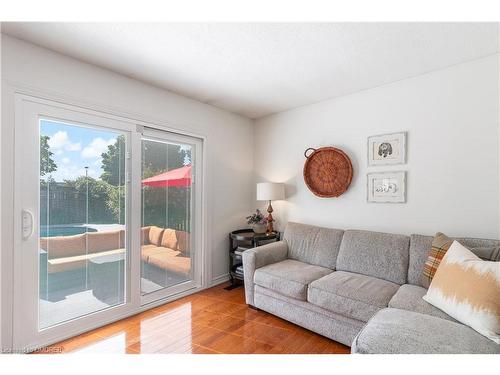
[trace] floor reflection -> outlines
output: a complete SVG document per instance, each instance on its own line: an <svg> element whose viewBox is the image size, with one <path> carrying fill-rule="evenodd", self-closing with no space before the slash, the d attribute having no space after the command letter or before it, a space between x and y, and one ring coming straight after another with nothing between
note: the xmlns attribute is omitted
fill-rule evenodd
<svg viewBox="0 0 500 375"><path fill-rule="evenodd" d="M338 354L349 353L350 349L342 344L333 341L267 313L251 309L245 304L243 287L228 291L224 290L225 284L181 299L152 309L139 314L54 345L62 347L62 353L124 353L133 354L144 353L215 354L219 353L230 354L260 354L313 353Z"/></svg>

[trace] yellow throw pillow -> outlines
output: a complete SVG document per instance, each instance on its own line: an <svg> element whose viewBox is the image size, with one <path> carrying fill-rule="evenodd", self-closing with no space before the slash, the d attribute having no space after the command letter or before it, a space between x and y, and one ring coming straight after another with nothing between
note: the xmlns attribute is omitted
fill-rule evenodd
<svg viewBox="0 0 500 375"><path fill-rule="evenodd" d="M459 242L453 241L440 263L427 292L423 299L462 323L469 326L500 345L500 262L482 260Z"/></svg>

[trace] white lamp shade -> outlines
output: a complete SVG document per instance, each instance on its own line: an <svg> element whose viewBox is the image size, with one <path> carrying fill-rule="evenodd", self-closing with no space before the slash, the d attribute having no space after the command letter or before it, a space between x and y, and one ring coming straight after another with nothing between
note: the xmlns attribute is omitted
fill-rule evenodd
<svg viewBox="0 0 500 375"><path fill-rule="evenodd" d="M282 200L285 198L284 183L257 183L257 200Z"/></svg>

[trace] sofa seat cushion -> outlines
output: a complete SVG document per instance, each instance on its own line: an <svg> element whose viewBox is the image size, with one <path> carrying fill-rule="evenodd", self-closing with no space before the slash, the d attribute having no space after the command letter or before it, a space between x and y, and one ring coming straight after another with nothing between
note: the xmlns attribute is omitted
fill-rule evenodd
<svg viewBox="0 0 500 375"><path fill-rule="evenodd" d="M313 265L290 259L286 260L259 268L255 271L254 278L254 283L262 287L272 290L285 296L305 301L307 298L307 290L310 283L332 272L331 269Z"/></svg>
<svg viewBox="0 0 500 375"><path fill-rule="evenodd" d="M463 354L474 353L496 354L500 353L500 346L467 326L433 316L405 310L388 308L378 312L364 327L354 340L351 347L352 353L393 354Z"/></svg>
<svg viewBox="0 0 500 375"><path fill-rule="evenodd" d="M177 256L181 252L170 249L171 248L160 247L151 244L149 245L145 245L141 246L141 260L145 262L148 262L150 256L154 254L164 254L162 253L168 254L171 256Z"/></svg>
<svg viewBox="0 0 500 375"><path fill-rule="evenodd" d="M388 304L393 295L397 292L399 285L388 281L364 275L341 271L337 271L311 283L308 290L308 301L318 306L350 318L361 320L366 322L378 311L388 306Z"/></svg>
<svg viewBox="0 0 500 375"><path fill-rule="evenodd" d="M148 264L152 265L159 268L177 275L186 276L186 277L190 276L191 266L191 258L187 257L177 256L171 254L173 253L163 251L163 252L150 255L148 259Z"/></svg>
<svg viewBox="0 0 500 375"><path fill-rule="evenodd" d="M146 245L142 245L141 248L141 260L145 262L147 262L149 255L153 252L158 248L158 246L153 244L148 244Z"/></svg>
<svg viewBox="0 0 500 375"><path fill-rule="evenodd" d="M430 304L421 298L427 293L427 289L423 287L407 284L401 286L389 302L388 307L412 311L433 316L452 321L456 321L454 319L439 309Z"/></svg>
<svg viewBox="0 0 500 375"><path fill-rule="evenodd" d="M95 259L99 257L123 253L127 250L123 248L95 253L91 253L87 254L68 257L65 257L50 259L47 261L48 265L48 272L50 273L63 272L86 267L87 261L91 259Z"/></svg>

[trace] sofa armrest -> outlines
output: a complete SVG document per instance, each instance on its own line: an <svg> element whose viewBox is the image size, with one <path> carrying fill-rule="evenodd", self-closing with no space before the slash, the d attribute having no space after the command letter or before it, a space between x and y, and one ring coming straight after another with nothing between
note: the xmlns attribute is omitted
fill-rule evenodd
<svg viewBox="0 0 500 375"><path fill-rule="evenodd" d="M288 247L286 241L281 241L275 242L244 251L242 257L243 261L244 275L245 291L246 303L250 305L254 305L254 276L255 270L264 266L282 261L287 259L288 251Z"/></svg>

